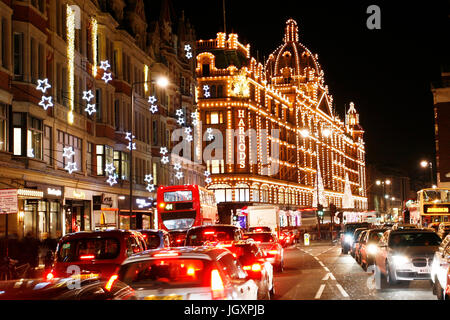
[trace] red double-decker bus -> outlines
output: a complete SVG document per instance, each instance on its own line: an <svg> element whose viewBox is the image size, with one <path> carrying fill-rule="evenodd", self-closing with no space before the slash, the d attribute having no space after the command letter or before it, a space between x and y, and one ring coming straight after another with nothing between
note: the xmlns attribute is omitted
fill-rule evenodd
<svg viewBox="0 0 450 320"><path fill-rule="evenodd" d="M163 186L158 188L157 195L158 225L160 229L167 230L187 229L194 226L207 225L218 223L218 212L216 203L214 193L198 185L180 185L178 186Z"/></svg>

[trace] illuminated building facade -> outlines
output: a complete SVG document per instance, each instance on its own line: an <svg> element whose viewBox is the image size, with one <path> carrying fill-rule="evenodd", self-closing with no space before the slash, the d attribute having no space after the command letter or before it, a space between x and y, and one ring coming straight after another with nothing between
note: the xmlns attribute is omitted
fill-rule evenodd
<svg viewBox="0 0 450 320"><path fill-rule="evenodd" d="M324 74L318 62L317 55L313 55L299 40L297 23L291 19L287 21L283 43L271 54L263 66L250 56L250 46L241 44L237 34L218 33L215 40L197 40L197 55L198 105L204 130L208 128L220 130L225 137L227 129L235 129L235 138L225 138L222 159L204 159L205 164L212 175L208 188L215 190L217 201L227 203L238 202L242 204L263 203L277 204L284 209L293 209L312 207L316 174L319 166L324 188L324 194L328 203L334 203L338 208L342 208L346 181L350 185L355 209L367 210L364 133L359 123L359 115L351 102L344 123L333 111L333 101L324 82ZM251 139L243 134L249 129L255 129L257 139ZM279 145L279 156L271 156L274 143ZM272 135L272 129L278 129L278 136ZM205 141L203 148L214 142ZM269 158L264 160L266 151ZM268 130L266 137L263 130Z"/></svg>

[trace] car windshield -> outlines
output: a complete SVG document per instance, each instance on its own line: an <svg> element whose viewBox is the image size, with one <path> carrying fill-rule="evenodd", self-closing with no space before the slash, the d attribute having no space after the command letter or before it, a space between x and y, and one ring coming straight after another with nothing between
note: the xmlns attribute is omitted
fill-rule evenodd
<svg viewBox="0 0 450 320"><path fill-rule="evenodd" d="M437 246L441 243L441 239L435 233L427 232L420 233L419 231L414 233L395 233L390 235L389 242L389 246L392 247L418 246Z"/></svg>
<svg viewBox="0 0 450 320"><path fill-rule="evenodd" d="M254 240L254 241L267 242L273 242L273 237L271 233L247 233L246 235L245 233L245 238L250 239L250 238Z"/></svg>
<svg viewBox="0 0 450 320"><path fill-rule="evenodd" d="M81 238L79 239L72 239L64 241L61 245L57 257L58 261L63 262L69 262L87 259L95 259L97 260L112 259L116 258L119 254L120 245L118 240L114 238Z"/></svg>
<svg viewBox="0 0 450 320"><path fill-rule="evenodd" d="M214 227L210 228L203 228L193 229L188 232L185 245L188 246L201 246L206 244L209 242L220 242L227 241L227 242L236 240L234 238L235 228L219 227Z"/></svg>
<svg viewBox="0 0 450 320"><path fill-rule="evenodd" d="M208 281L207 276L207 272L209 269L210 261L199 259L168 258L166 259L162 258L160 259L152 259L147 261L130 263L122 266L119 272L119 280L131 286L142 286L146 289L168 288L179 287L197 287L207 285Z"/></svg>

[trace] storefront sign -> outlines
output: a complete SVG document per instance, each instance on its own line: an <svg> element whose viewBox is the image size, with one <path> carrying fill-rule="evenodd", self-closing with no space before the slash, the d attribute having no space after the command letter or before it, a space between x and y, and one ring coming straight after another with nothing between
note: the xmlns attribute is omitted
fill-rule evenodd
<svg viewBox="0 0 450 320"><path fill-rule="evenodd" d="M143 198L140 198L136 199L136 204L137 204L139 208L144 208L148 207L152 205L152 202L147 202L147 200Z"/></svg>
<svg viewBox="0 0 450 320"><path fill-rule="evenodd" d="M238 137L237 135L238 141L237 147L238 151L237 153L238 157L238 160L239 168L244 169L246 166L246 154L245 133L245 110L238 110Z"/></svg>
<svg viewBox="0 0 450 320"><path fill-rule="evenodd" d="M16 189L4 189L0 190L0 214L18 213L18 190Z"/></svg>
<svg viewBox="0 0 450 320"><path fill-rule="evenodd" d="M102 204L104 205L108 205L106 206L112 207L113 203L113 199L112 196L104 194L102 194Z"/></svg>
<svg viewBox="0 0 450 320"><path fill-rule="evenodd" d="M62 193L62 190L59 188L52 188L48 187L47 189L47 193L46 194L51 196L60 197L61 197Z"/></svg>
<svg viewBox="0 0 450 320"><path fill-rule="evenodd" d="M81 191L74 190L73 193L73 197L77 199L85 199L85 192Z"/></svg>
<svg viewBox="0 0 450 320"><path fill-rule="evenodd" d="M446 214L450 213L450 205L424 205L424 214L433 215Z"/></svg>

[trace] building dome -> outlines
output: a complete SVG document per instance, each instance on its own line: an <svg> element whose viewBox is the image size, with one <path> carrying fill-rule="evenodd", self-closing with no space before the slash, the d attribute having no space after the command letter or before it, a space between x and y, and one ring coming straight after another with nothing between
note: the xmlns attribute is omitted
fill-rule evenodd
<svg viewBox="0 0 450 320"><path fill-rule="evenodd" d="M289 80L289 83L296 84L306 83L314 79L318 79L323 75L319 64L317 61L317 55L315 56L302 44L299 42L298 27L297 22L292 19L290 19L286 22L285 33L282 44L270 55L266 62L265 70L268 81L276 84L283 83ZM279 78L274 81L274 77Z"/></svg>

